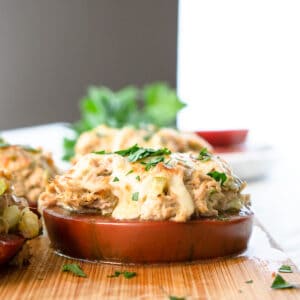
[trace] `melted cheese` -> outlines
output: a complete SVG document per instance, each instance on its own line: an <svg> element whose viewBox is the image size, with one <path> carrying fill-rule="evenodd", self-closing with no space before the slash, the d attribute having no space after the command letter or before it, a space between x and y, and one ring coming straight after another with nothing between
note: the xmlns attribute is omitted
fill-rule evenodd
<svg viewBox="0 0 300 300"><path fill-rule="evenodd" d="M96 210L101 214L110 215L116 219L167 220L182 222L188 220L194 215L212 216L225 209L238 208L248 203L249 197L240 193L246 185L236 177L226 163L217 157L212 156L210 160L205 162L197 160L192 154L174 153L165 157L165 162L161 162L147 170L141 162L129 162L127 158L116 154L89 154L81 158L65 175L57 176L53 182L49 184L47 191L40 198L41 206L57 205L76 211L83 211L92 209ZM226 182L221 184L207 174L212 171L224 172L227 178Z"/></svg>

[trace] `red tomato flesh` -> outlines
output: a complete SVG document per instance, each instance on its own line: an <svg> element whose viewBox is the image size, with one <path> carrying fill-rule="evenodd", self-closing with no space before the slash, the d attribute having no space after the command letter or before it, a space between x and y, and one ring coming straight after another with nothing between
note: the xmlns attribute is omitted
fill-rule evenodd
<svg viewBox="0 0 300 300"><path fill-rule="evenodd" d="M158 263L191 261L221 257L236 254L245 250L252 231L253 217L253 212L242 215L231 215L228 220L222 220L207 218L193 220L181 223L170 221L144 221L134 220L120 221L94 214L81 214L71 213L58 207L44 209L43 215L50 240L53 248L63 254L77 258L91 260L127 263Z"/></svg>

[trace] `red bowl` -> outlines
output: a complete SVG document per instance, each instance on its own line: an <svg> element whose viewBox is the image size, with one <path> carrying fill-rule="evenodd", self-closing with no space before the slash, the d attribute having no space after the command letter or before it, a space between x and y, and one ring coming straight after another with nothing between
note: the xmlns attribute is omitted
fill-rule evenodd
<svg viewBox="0 0 300 300"><path fill-rule="evenodd" d="M123 263L159 263L191 261L227 256L239 253L245 250L252 231L253 214L250 210L247 214L233 215L227 220L222 220L206 218L179 223L171 221L142 221L134 220L120 221L94 214L75 214L58 207L44 209L43 215L50 240L53 248L62 254L76 258L82 259Z"/></svg>
<svg viewBox="0 0 300 300"><path fill-rule="evenodd" d="M248 134L249 129L240 129L236 130L223 130L201 131L197 131L196 134L202 137L206 140L213 146L229 146L234 145L241 144L245 142Z"/></svg>

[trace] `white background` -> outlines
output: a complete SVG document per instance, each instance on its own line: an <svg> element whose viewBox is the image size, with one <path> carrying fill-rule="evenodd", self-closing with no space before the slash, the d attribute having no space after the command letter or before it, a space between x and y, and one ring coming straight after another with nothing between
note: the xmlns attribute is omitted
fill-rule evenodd
<svg viewBox="0 0 300 300"><path fill-rule="evenodd" d="M252 144L272 144L277 157L272 168L267 168L268 178L254 182L250 182L248 190L251 194L253 208L259 220L294 261L300 266L300 194L298 190L300 177L300 11L300 1L290 0L253 0L249 1L239 0L213 1L181 0L179 10L178 71L178 89L180 97L189 105L179 114L178 127L186 130L209 129L250 128Z"/></svg>
<svg viewBox="0 0 300 300"><path fill-rule="evenodd" d="M300 1L280 0L261 0L243 1L239 0L213 1L181 0L179 7L178 74L178 86L179 94L189 106L179 115L178 126L182 129L203 129L249 128L257 140L269 141L281 145L286 142L292 142L299 147L300 113L299 109L300 95Z"/></svg>

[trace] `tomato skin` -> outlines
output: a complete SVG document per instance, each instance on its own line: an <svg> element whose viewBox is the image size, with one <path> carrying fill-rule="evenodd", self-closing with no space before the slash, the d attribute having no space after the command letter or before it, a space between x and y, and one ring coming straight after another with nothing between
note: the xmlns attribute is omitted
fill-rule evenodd
<svg viewBox="0 0 300 300"><path fill-rule="evenodd" d="M239 253L245 250L252 231L253 219L253 213L233 216L228 220L221 220L206 218L180 223L169 221L140 221L136 220L120 221L93 214L80 214L70 213L58 207L44 209L43 215L50 240L53 248L62 253L71 257L90 260L126 263L159 263L191 261L227 256Z"/></svg>
<svg viewBox="0 0 300 300"><path fill-rule="evenodd" d="M22 237L18 235L14 234L0 234L0 265L7 263L12 258L13 258L22 247L25 241L26 240Z"/></svg>
<svg viewBox="0 0 300 300"><path fill-rule="evenodd" d="M248 129L239 129L237 130L226 130L204 131L196 131L196 134L200 136L209 142L212 146L216 147L220 147L236 145L241 144L245 142L248 134Z"/></svg>

